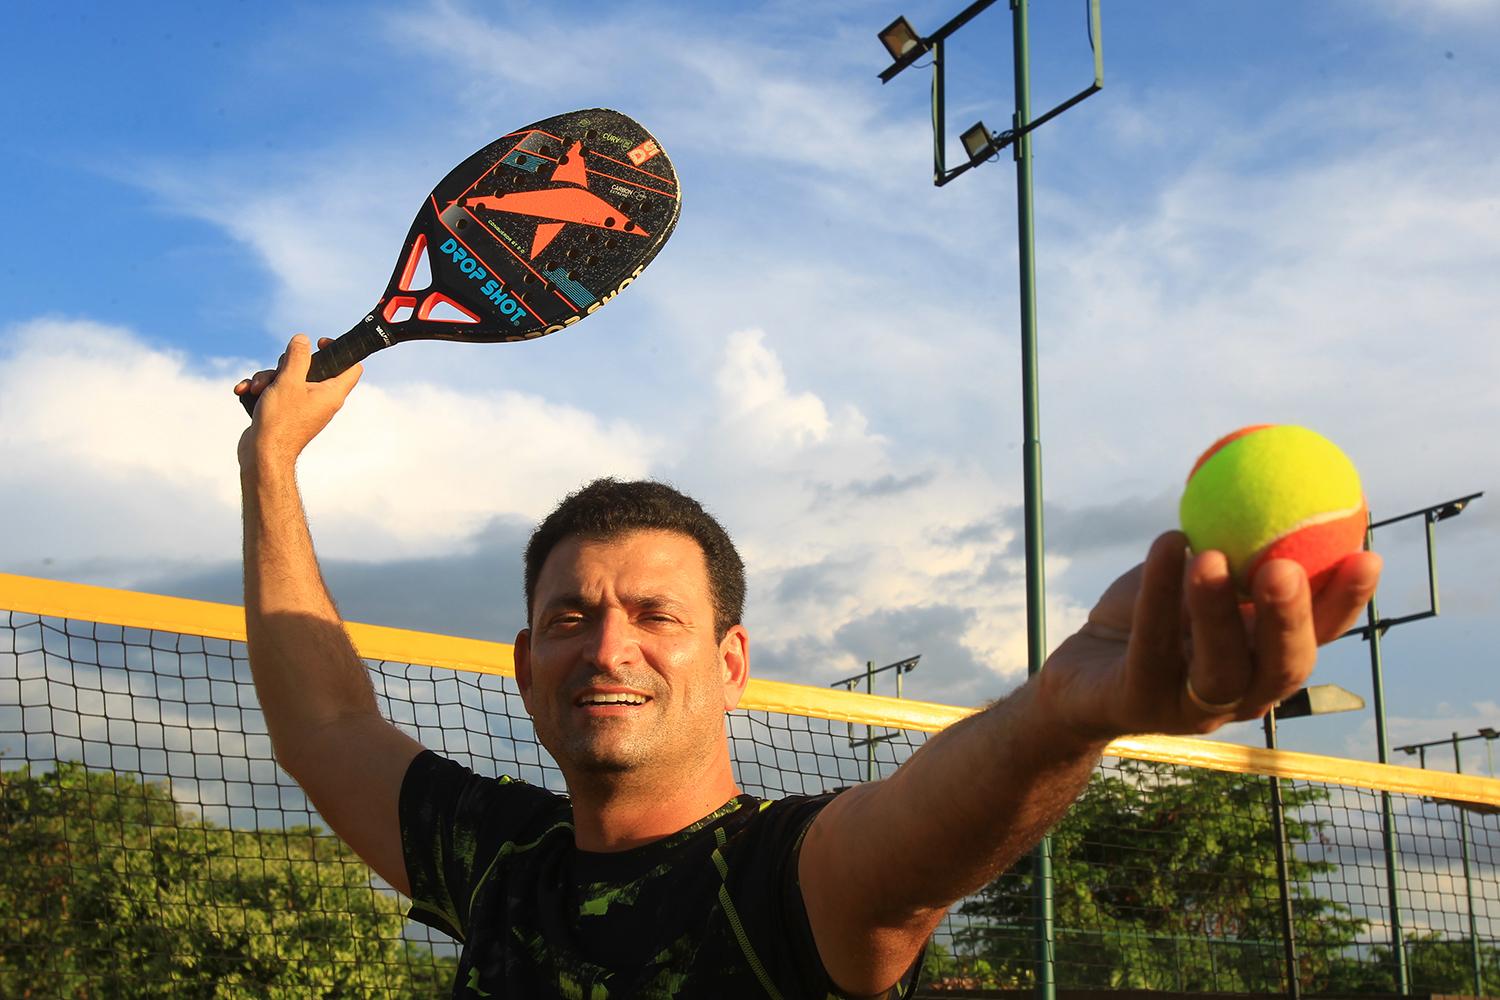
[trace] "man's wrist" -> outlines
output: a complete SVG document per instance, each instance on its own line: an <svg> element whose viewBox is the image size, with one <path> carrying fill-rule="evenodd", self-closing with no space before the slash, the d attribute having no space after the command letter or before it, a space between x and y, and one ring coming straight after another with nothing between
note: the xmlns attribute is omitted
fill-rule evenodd
<svg viewBox="0 0 1500 1000"><path fill-rule="evenodd" d="M1032 706L1049 736L1049 742L1064 756L1098 756L1111 741L1127 734L1105 719L1086 719L1081 717L1080 703L1091 701L1087 696L1095 693L1078 690L1083 680L1077 676L1069 677L1065 667L1045 666L1032 680L1034 695Z"/></svg>
<svg viewBox="0 0 1500 1000"><path fill-rule="evenodd" d="M285 449L278 448L266 440L252 428L241 438L237 451L242 477L262 477L281 474L293 475L298 456L296 452L287 453Z"/></svg>

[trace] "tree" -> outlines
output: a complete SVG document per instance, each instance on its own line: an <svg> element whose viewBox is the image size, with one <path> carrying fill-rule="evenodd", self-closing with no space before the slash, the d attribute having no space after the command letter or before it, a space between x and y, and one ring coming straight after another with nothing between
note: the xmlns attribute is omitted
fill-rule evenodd
<svg viewBox="0 0 1500 1000"><path fill-rule="evenodd" d="M431 997L436 983L451 984L454 963L402 940L403 919L397 899L370 886L369 872L344 844L314 827L247 831L215 827L179 808L165 784L61 762L53 772L36 774L27 766L0 776L0 996L144 997L163 995L222 998L379 996Z"/></svg>
<svg viewBox="0 0 1500 1000"><path fill-rule="evenodd" d="M1473 954L1469 937L1450 938L1431 931L1423 933L1406 933L1404 943L1411 983L1414 993L1472 994L1473 990ZM1500 996L1500 948L1482 943L1479 948L1482 996ZM1392 955L1390 947L1380 946L1373 950L1382 966L1391 965Z"/></svg>
<svg viewBox="0 0 1500 1000"><path fill-rule="evenodd" d="M1282 973L1282 927L1268 791L1264 779L1136 761L1122 761L1112 774L1095 778L1052 836L1058 981L1068 987L1254 991L1279 987ZM1031 858L1023 859L960 909L974 922L958 936L963 950L987 964L993 985L1026 985L1033 970ZM1345 907L1314 894L1309 879L1335 870L1330 862L1308 860L1292 850L1289 863L1301 979L1307 990L1316 990L1346 961L1343 953L1366 926ZM1293 846L1317 840L1323 824L1299 818L1299 808L1327 797L1316 787L1284 788L1288 840Z"/></svg>

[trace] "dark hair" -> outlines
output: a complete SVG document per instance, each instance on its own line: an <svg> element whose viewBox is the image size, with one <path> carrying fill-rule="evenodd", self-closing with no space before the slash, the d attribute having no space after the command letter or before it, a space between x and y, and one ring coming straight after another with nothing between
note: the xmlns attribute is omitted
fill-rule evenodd
<svg viewBox="0 0 1500 1000"><path fill-rule="evenodd" d="M524 558L527 619L529 625L538 579L549 554L560 541L573 535L602 541L640 530L660 530L678 533L695 540L704 554L715 617L715 638L722 639L730 627L741 622L746 590L743 562L726 530L696 501L666 484L652 481L623 481L602 477L566 497L538 526L529 539Z"/></svg>

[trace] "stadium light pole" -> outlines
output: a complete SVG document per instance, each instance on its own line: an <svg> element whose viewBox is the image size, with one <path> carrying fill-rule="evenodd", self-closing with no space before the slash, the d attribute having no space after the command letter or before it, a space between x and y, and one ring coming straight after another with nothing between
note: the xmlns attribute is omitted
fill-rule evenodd
<svg viewBox="0 0 1500 1000"><path fill-rule="evenodd" d="M1287 995L1297 1000L1302 996L1295 939L1294 916L1290 892L1289 851L1285 829L1285 816L1280 777L1273 772L1268 775L1271 798L1286 967ZM1336 685L1328 684L1301 688L1264 715L1263 724L1266 748L1273 751L1277 749L1277 722L1281 720L1359 710L1365 708L1365 700L1358 695Z"/></svg>
<svg viewBox="0 0 1500 1000"><path fill-rule="evenodd" d="M865 672L829 683L830 687L853 691L860 680L864 680L867 694L874 694L874 675L892 670L896 671L896 698L903 697L903 676L915 669L921 658L921 653L878 668L873 668L873 661L867 661ZM852 723L847 723L850 748L867 747L867 781L875 781L875 748L877 744L895 739L895 734L874 735L872 726L866 725L866 738L859 740L854 739L852 733Z"/></svg>
<svg viewBox="0 0 1500 1000"><path fill-rule="evenodd" d="M1472 501L1484 495L1482 491L1379 521L1369 520L1366 536L1366 549L1374 551L1374 533L1376 529L1417 517L1423 517L1426 531L1429 606L1427 610L1384 620L1378 613L1376 596L1372 595L1367 607L1367 625L1350 630L1339 638L1357 635L1370 642L1373 704L1376 727L1378 759L1381 764L1391 763L1385 710L1381 640L1385 632L1395 626L1437 616L1439 608L1435 547L1435 524L1461 514ZM1393 954L1398 991L1403 995L1410 994L1410 974L1404 948L1404 938L1400 916L1400 890L1393 806L1389 791L1381 790L1381 825L1387 877Z"/></svg>
<svg viewBox="0 0 1500 1000"><path fill-rule="evenodd" d="M1103 88L1103 60L1099 0L1087 0L1087 28L1093 55L1093 81L1089 86L1035 119L1030 114L1029 0L1011 0L1014 85L1014 109L1011 129L994 134L979 121L963 132L962 141L968 161L950 170L946 165L943 45L947 38L993 4L994 0L976 0L931 35L922 36L901 16L877 34L894 62L878 75L884 84L929 52L933 69L932 100L934 184L941 187L1010 146L1016 166L1017 214L1022 355L1024 513L1027 601L1028 674L1039 672L1046 655L1044 550L1043 543L1041 455L1036 324L1031 132ZM1033 853L1036 895L1037 959L1037 995L1045 1000L1056 997L1051 839L1045 836Z"/></svg>
<svg viewBox="0 0 1500 1000"><path fill-rule="evenodd" d="M1466 890L1467 914L1469 927L1471 971L1474 996L1483 996L1483 975L1472 884L1468 819L1467 812L1472 809L1488 812L1496 811L1491 807L1477 807L1473 804L1456 801L1451 801L1458 814L1462 866ZM1433 746L1450 745L1453 751L1455 773L1463 773L1459 744L1476 739L1484 739L1488 750L1489 742L1500 738L1500 734L1494 727L1483 727L1473 734L1461 737L1455 730L1448 739L1431 741L1394 748L1407 754L1419 753L1420 766L1425 769L1426 749Z"/></svg>

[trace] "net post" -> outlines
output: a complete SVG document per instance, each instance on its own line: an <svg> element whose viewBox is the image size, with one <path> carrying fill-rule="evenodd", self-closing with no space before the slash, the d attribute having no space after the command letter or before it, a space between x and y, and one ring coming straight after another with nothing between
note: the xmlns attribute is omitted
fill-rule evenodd
<svg viewBox="0 0 1500 1000"><path fill-rule="evenodd" d="M1473 992L1476 997L1483 996L1482 967L1474 902L1470 857L1470 841L1467 811L1461 804L1455 803L1459 828L1462 866L1466 896ZM1463 773L1460 749L1461 740L1458 732L1454 731L1452 737L1455 773Z"/></svg>
<svg viewBox="0 0 1500 1000"><path fill-rule="evenodd" d="M1381 830L1386 872L1392 959L1394 963L1395 982L1399 995L1410 994L1410 976L1405 950L1400 911L1401 895L1398 848L1394 827L1394 812L1389 791L1381 789ZM1372 674L1372 701L1376 725L1378 761L1388 765L1390 751L1386 723L1381 646L1382 628L1375 595L1372 595L1367 607L1368 636ZM1365 549L1373 551L1373 521L1367 527Z"/></svg>

